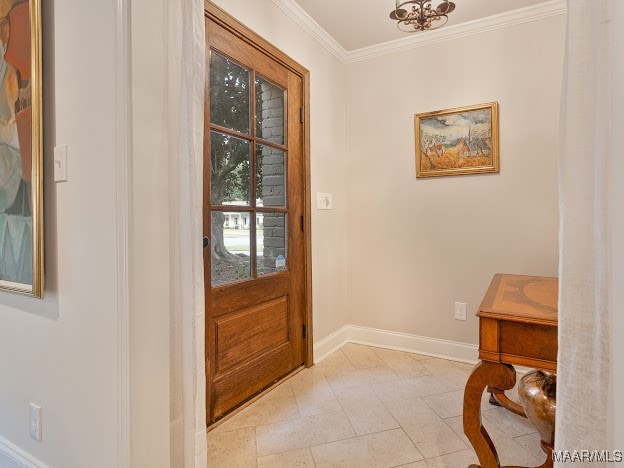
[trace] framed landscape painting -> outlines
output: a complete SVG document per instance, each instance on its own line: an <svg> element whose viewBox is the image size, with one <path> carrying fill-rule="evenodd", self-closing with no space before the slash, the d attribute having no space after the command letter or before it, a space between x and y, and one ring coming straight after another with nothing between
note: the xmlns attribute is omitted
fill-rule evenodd
<svg viewBox="0 0 624 468"><path fill-rule="evenodd" d="M499 172L498 109L498 102L418 114L415 115L416 155L416 174L417 178L439 176L495 172Z"/></svg>
<svg viewBox="0 0 624 468"><path fill-rule="evenodd" d="M0 289L38 297L43 296L42 138L41 105L41 27L40 0L0 0L0 226Z"/></svg>

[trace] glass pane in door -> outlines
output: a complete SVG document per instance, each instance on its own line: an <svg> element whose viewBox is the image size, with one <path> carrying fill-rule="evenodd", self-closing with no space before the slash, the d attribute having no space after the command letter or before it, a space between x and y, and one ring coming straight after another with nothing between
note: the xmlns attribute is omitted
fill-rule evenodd
<svg viewBox="0 0 624 468"><path fill-rule="evenodd" d="M211 130L211 141L210 145L211 155L211 172L210 181L211 205L240 205L249 206L251 194L250 185L251 155L251 145L249 141Z"/></svg>
<svg viewBox="0 0 624 468"><path fill-rule="evenodd" d="M257 205L267 207L286 207L286 186L285 175L286 171L285 158L285 151L265 145L256 144L256 163Z"/></svg>
<svg viewBox="0 0 624 468"><path fill-rule="evenodd" d="M211 216L212 235L211 244L211 267L212 285L216 286L245 279L251 277L251 238L250 233L251 217L254 213L248 212L230 212L212 211Z"/></svg>
<svg viewBox="0 0 624 468"><path fill-rule="evenodd" d="M250 71L212 50L210 68L210 122L214 124L246 134L250 134Z"/></svg>
<svg viewBox="0 0 624 468"><path fill-rule="evenodd" d="M285 90L260 77L255 78L256 104L256 136L273 143L284 144L285 138Z"/></svg>
<svg viewBox="0 0 624 468"><path fill-rule="evenodd" d="M287 265L286 216L284 213L275 213L257 212L256 217L257 272L257 276L261 276L279 271L286 270Z"/></svg>

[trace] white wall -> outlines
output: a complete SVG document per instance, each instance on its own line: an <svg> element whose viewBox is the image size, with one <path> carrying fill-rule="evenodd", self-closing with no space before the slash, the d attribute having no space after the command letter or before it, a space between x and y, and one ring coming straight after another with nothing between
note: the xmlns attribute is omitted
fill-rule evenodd
<svg viewBox="0 0 624 468"><path fill-rule="evenodd" d="M243 0L219 0L214 2L308 69L311 75L311 187L313 195L312 229L314 340L318 341L345 324L347 306L346 299L346 233L347 203L346 182L349 175L346 171L345 124L345 94L346 90L345 67L297 25L270 0L247 1ZM315 195L317 191L333 193L334 211L316 211Z"/></svg>
<svg viewBox="0 0 624 468"><path fill-rule="evenodd" d="M170 373L169 193L169 157L174 158L169 145L168 124L168 99L167 14L168 0L131 0L132 32L132 206L131 211L132 221L130 245L130 343L131 467L169 467Z"/></svg>
<svg viewBox="0 0 624 468"><path fill-rule="evenodd" d="M117 315L116 215L115 100L115 2L86 2L78 0L48 0L43 3L45 209L45 253L46 287L43 301L0 292L0 444L4 440L48 465L56 467L110 467L116 465L117 367L116 319ZM52 147L57 144L68 144L68 181L59 185L52 182ZM39 443L29 438L28 402L35 402L43 407L42 425L43 441Z"/></svg>
<svg viewBox="0 0 624 468"><path fill-rule="evenodd" d="M348 65L347 127L348 143L348 323L468 343L476 343L478 334L475 312L494 272L557 276L558 208L556 148L564 39L564 16L560 16L435 44ZM413 115L417 113L490 102L499 101L500 121L500 173L423 179L415 179ZM467 302L469 318L465 323L453 319L454 301Z"/></svg>

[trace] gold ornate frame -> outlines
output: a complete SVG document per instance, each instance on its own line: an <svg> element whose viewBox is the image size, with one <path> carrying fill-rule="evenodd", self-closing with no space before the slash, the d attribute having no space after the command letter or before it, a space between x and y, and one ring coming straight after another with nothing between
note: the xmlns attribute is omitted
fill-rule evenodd
<svg viewBox="0 0 624 468"><path fill-rule="evenodd" d="M415 123L416 178L482 173L499 172L499 138L498 105L497 101L483 104L424 113L415 114ZM473 132L470 122L476 118L481 119L489 114L489 121L479 122L473 122L474 126L478 128L478 137L473 138ZM453 120L464 123L460 124L447 124ZM483 126L489 124L488 132L484 133ZM460 136L462 131L466 132L464 136Z"/></svg>
<svg viewBox="0 0 624 468"><path fill-rule="evenodd" d="M44 260L43 247L44 243L43 228L43 170L42 117L42 38L41 15L41 0L26 0L26 2L15 2L12 9L24 3L28 3L29 11L30 39L30 56L31 68L30 72L31 102L32 115L31 120L31 153L32 165L30 195L30 216L32 220L32 279L31 283L10 281L0 278L0 290L14 292L39 298L43 297L44 287Z"/></svg>

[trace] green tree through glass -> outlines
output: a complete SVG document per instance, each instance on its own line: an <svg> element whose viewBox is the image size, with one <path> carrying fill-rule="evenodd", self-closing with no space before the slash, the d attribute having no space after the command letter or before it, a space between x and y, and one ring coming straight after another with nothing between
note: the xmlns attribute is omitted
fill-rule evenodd
<svg viewBox="0 0 624 468"><path fill-rule="evenodd" d="M246 134L250 134L250 72L237 64L212 51L210 67L210 123ZM211 175L211 205L218 205L231 202L250 202L250 167L251 143L246 140L234 137L225 133L211 132L211 161L210 165ZM229 277L248 276L244 271L249 262L228 251L224 243L224 213L220 211L213 211L211 252L213 265L218 265L226 270Z"/></svg>

